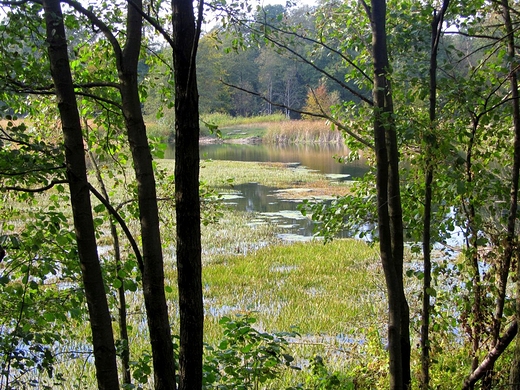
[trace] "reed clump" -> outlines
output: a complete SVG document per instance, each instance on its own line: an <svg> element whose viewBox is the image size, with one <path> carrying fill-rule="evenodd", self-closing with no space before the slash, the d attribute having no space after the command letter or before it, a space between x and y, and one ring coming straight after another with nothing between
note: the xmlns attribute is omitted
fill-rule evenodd
<svg viewBox="0 0 520 390"><path fill-rule="evenodd" d="M269 124L265 135L262 142L269 143L279 144L300 143L310 143L343 144L343 137L341 131L331 128L331 125L324 121L318 120L295 120L291 121L278 122Z"/></svg>

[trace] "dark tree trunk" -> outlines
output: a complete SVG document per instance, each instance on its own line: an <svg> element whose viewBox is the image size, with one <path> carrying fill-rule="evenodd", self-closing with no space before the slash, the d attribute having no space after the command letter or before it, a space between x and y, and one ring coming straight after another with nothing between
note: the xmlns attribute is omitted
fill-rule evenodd
<svg viewBox="0 0 520 390"><path fill-rule="evenodd" d="M172 0L173 16L173 58L175 78L175 190L177 233L177 257L180 322L179 389L184 390L200 389L202 385L203 321L203 308L201 274L200 211L199 188L199 116L195 61L198 42L198 30L195 24L192 0Z"/></svg>
<svg viewBox="0 0 520 390"><path fill-rule="evenodd" d="M138 11L142 6L142 2L136 0L129 4L127 19L127 37L125 46L122 52L122 59L119 65L119 76L121 83L121 95L124 115L128 138L132 155L137 183L143 259L144 266L142 278L144 298L153 357L154 377L155 390L170 390L176 388L173 345L164 286L164 273L155 177L153 169L152 159L141 109L141 104L138 92L138 74L137 70L142 38L142 16Z"/></svg>
<svg viewBox="0 0 520 390"><path fill-rule="evenodd" d="M430 123L428 132L423 140L426 155L425 160L425 190L424 201L423 234L424 277L423 282L423 295L421 319L421 337L420 341L421 349L421 367L420 388L423 390L429 389L430 373L430 340L429 336L431 296L430 297L431 281L431 229L434 163L433 153L436 146L436 121L437 91L437 57L441 34L444 15L447 10L449 4L449 0L444 0L439 14L434 14L432 22L432 42L430 59L429 116Z"/></svg>
<svg viewBox="0 0 520 390"><path fill-rule="evenodd" d="M404 293L403 280L403 233L399 175L399 162L391 87L387 75L389 67L386 32L386 0L372 0L370 8L366 5L371 20L373 39L374 83L373 95L374 101L374 132L377 174L378 223L381 257L386 282L389 308L388 333L388 345L390 357L390 389L395 390L408 388L410 383L409 311Z"/></svg>
<svg viewBox="0 0 520 390"><path fill-rule="evenodd" d="M89 312L93 341L97 381L99 389L119 389L118 377L112 327L98 255L86 170L85 155L80 118L77 107L67 50L67 45L61 9L59 0L43 0L44 5L48 47L52 76L55 86L59 110L62 124L71 202L83 281Z"/></svg>

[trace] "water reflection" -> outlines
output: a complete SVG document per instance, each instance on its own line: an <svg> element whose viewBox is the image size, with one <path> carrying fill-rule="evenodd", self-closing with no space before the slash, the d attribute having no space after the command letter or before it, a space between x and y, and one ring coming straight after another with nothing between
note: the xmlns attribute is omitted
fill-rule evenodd
<svg viewBox="0 0 520 390"><path fill-rule="evenodd" d="M201 158L219 160L242 161L275 162L290 163L292 162L299 163L311 169L316 170L322 173L349 174L353 177L361 177L369 170L365 160L360 160L349 164L338 163L334 156L344 156L348 154L348 149L340 145L318 144L298 144L282 145L260 144L248 145L250 144L231 144L226 143L220 144L200 145ZM165 158L174 158L174 146L170 145L165 154Z"/></svg>
<svg viewBox="0 0 520 390"><path fill-rule="evenodd" d="M301 199L285 199L276 197L277 188L264 186L258 183L247 183L233 186L235 193L225 196L225 203L231 205L235 210L256 213L256 217L251 224L260 224L271 223L279 227L282 232L278 236L286 241L301 241L313 239L315 223L309 218L302 215L298 209ZM339 237L345 237L349 236L348 232L343 232Z"/></svg>

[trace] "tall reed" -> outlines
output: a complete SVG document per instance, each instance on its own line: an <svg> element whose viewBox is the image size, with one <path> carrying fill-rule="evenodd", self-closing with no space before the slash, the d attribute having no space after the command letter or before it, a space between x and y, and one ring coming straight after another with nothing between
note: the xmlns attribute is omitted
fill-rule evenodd
<svg viewBox="0 0 520 390"><path fill-rule="evenodd" d="M268 124L268 129L262 141L266 143L282 144L295 143L332 143L343 144L343 139L342 134L339 130L331 129L331 126L324 121L312 120L295 120L272 123Z"/></svg>

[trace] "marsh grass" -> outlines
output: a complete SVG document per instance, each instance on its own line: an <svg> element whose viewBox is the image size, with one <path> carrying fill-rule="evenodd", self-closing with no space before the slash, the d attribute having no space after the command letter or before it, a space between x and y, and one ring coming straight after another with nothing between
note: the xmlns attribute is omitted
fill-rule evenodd
<svg viewBox="0 0 520 390"><path fill-rule="evenodd" d="M292 168L283 163L259 162L246 162L206 160L201 163L200 180L213 187L219 187L228 186L231 184L240 184L254 182L258 182L265 186L282 188L301 187L307 186L319 188L333 188L338 187L338 193L340 193L350 186L351 182L333 183L327 179L325 175L302 168ZM172 160L161 160L160 164L173 166Z"/></svg>
<svg viewBox="0 0 520 390"><path fill-rule="evenodd" d="M258 320L268 331L281 331L296 326L304 335L317 335L324 334L334 337L340 334L356 334L360 329L367 328L384 309L383 287L380 283L382 277L374 249L359 241L351 240L337 240L325 246L321 241L264 247L246 255L224 255L216 257L204 270L205 297L215 306L225 307L222 311L228 311L230 307L236 308L236 313L252 311L257 313Z"/></svg>
<svg viewBox="0 0 520 390"><path fill-rule="evenodd" d="M269 124L265 135L262 142L278 144L299 143L330 143L343 144L343 137L341 131L331 129L331 126L324 121L310 120L293 120Z"/></svg>
<svg viewBox="0 0 520 390"><path fill-rule="evenodd" d="M374 324L382 324L385 317L385 305L381 278L376 251L360 241L341 240L325 245L321 242L286 245L277 236L281 229L271 224L253 224L256 215L224 208L218 222L203 226L203 281L205 301L205 342L214 345L222 338L222 329L218 324L220 317L248 313L257 318L260 329L269 332L290 330L295 325L302 336L292 340L290 353L296 356L298 364L303 367L316 354L323 356L332 368L352 370L367 354L367 340L374 338L376 347L380 349L381 339ZM208 185L218 187L229 184L228 179L233 178L235 183L259 182L273 187L292 188L296 185L328 187L325 176L302 169L291 169L282 164L217 161L206 161L201 170L201 177ZM76 388L80 380L83 388L87 388L94 383L92 356L88 354L90 333L86 322L74 328L73 340L83 340L82 351L75 359L66 356L56 368L75 378L75 383L65 384L62 388ZM140 287L135 291L126 291L130 329L130 344L132 360L136 361L149 355L148 334ZM178 307L174 241L164 248L166 288L170 309L172 332L178 334ZM276 389L302 381L297 372L288 371L279 381L265 387ZM108 179L109 187L115 191L113 198L118 201L128 196L126 187ZM174 236L170 220L172 211L168 210L169 215L163 218L164 237ZM160 160L159 167L173 174L173 160ZM109 299L116 305L112 292ZM117 331L117 320L113 324Z"/></svg>

